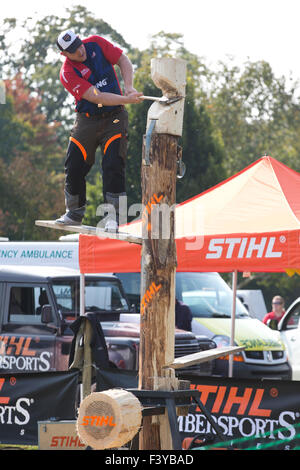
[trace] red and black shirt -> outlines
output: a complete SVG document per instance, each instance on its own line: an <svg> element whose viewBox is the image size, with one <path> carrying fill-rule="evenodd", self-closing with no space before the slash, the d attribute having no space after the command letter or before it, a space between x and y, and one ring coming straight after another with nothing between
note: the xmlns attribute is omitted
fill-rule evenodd
<svg viewBox="0 0 300 470"><path fill-rule="evenodd" d="M113 105L100 107L82 98L82 95L93 85L101 92L107 92L121 95L122 93L114 67L121 56L123 51L106 40L99 36L94 35L82 40L85 46L87 58L84 62L80 62L72 61L67 58L61 67L60 76L61 84L74 96L76 104L76 111L82 113L89 113L89 115L98 115L105 111L110 111L114 109Z"/></svg>

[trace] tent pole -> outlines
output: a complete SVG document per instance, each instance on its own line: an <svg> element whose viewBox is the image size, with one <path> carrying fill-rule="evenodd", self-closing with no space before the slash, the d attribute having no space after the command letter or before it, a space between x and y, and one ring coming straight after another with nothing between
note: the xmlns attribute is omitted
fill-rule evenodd
<svg viewBox="0 0 300 470"><path fill-rule="evenodd" d="M232 274L232 292L233 296L232 301L232 306L231 325L231 329L230 346L234 346L235 328L236 308L236 303L237 283L237 270L234 270ZM233 376L233 354L229 355L229 377Z"/></svg>
<svg viewBox="0 0 300 470"><path fill-rule="evenodd" d="M84 273L80 273L80 316L84 316L85 314L85 275Z"/></svg>

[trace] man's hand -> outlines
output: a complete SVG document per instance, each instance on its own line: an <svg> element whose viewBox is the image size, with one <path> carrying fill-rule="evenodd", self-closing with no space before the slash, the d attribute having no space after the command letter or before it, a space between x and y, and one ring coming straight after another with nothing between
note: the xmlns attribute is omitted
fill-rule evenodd
<svg viewBox="0 0 300 470"><path fill-rule="evenodd" d="M139 103L143 101L143 98L141 98L143 95L144 94L133 89L134 91L130 93L126 94L126 99L128 104L133 103Z"/></svg>
<svg viewBox="0 0 300 470"><path fill-rule="evenodd" d="M133 86L130 86L126 88L125 86L124 92L125 96L128 96L133 93L137 93L137 91Z"/></svg>

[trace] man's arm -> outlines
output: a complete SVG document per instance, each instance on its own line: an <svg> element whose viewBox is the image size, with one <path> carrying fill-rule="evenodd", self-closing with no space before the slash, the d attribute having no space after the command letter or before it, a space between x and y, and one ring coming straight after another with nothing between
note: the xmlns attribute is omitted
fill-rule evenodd
<svg viewBox="0 0 300 470"><path fill-rule="evenodd" d="M115 106L128 104L133 103L139 103L143 100L140 98L144 93L139 93L135 91L132 92L126 96L124 95L120 95L112 93L104 92L100 92L96 87L92 85L81 97L86 100L95 104L100 104L104 106Z"/></svg>
<svg viewBox="0 0 300 470"><path fill-rule="evenodd" d="M142 101L139 97L143 95L143 93L138 93L133 87L133 67L131 62L127 56L122 53L117 63L120 68L121 73L124 83L124 89L125 95L121 95L109 93L101 92L95 87L91 86L81 97L93 103L97 104L101 104L105 106L114 106L133 103L139 103Z"/></svg>
<svg viewBox="0 0 300 470"><path fill-rule="evenodd" d="M117 63L117 64L120 68L121 73L124 83L124 88L125 96L137 91L133 88L133 74L134 76L133 68L132 64L129 58L123 53L122 54Z"/></svg>

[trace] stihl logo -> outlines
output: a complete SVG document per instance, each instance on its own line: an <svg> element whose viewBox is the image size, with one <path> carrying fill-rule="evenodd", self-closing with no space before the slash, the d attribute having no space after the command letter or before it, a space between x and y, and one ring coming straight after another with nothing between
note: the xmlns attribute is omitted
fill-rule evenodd
<svg viewBox="0 0 300 470"><path fill-rule="evenodd" d="M30 349L30 345L32 340L31 336L26 338L23 336L19 337L11 336L13 337L5 336L0 336L0 355L6 354L9 355L13 354L17 356L19 355L26 356L36 356L36 351Z"/></svg>
<svg viewBox="0 0 300 470"><path fill-rule="evenodd" d="M53 436L51 442L50 447L64 447L62 448L69 447L86 447L86 445L82 443L78 437L70 436L64 435L66 436Z"/></svg>
<svg viewBox="0 0 300 470"><path fill-rule="evenodd" d="M30 418L29 408L32 403L34 403L34 400L26 397L18 397L14 404L11 403L11 398L13 402L15 397L5 396L0 396L0 421L0 425L5 424L11 425L12 424L21 425L19 426L25 425L29 422ZM16 378L11 376L8 382L6 383L12 386L16 385ZM5 378L0 378L0 395L6 380ZM23 435L24 429L20 431L20 435Z"/></svg>
<svg viewBox="0 0 300 470"><path fill-rule="evenodd" d="M230 259L234 257L239 259L256 257L257 258L282 258L282 251L275 251L274 246L276 241L276 237L262 237L258 242L256 237L244 237L242 238L215 238L210 240L208 248L208 252L206 255L206 259L219 259L223 257ZM280 242L285 243L285 237L280 237Z"/></svg>
<svg viewBox="0 0 300 470"><path fill-rule="evenodd" d="M205 407L208 400L209 396L213 395L214 402L212 408L212 413L218 413L222 411L225 414L230 414L233 406L238 406L237 413L239 415L245 415L249 404L250 408L247 413L250 416L270 417L272 410L270 409L264 409L260 407L265 390L263 389L255 389L248 387L245 388L243 394L239 395L238 387L215 386L205 385L199 385L191 384L191 389L198 389L201 393L201 401ZM196 410L200 411L199 408Z"/></svg>
<svg viewBox="0 0 300 470"><path fill-rule="evenodd" d="M10 397L6 397L0 396L0 404L8 404L10 400ZM4 378L0 378L0 393L4 385L5 381L5 379Z"/></svg>
<svg viewBox="0 0 300 470"><path fill-rule="evenodd" d="M108 426L112 427L116 426L116 423L112 422L114 421L114 418L111 416L84 416L81 424L84 426L90 425L93 426L93 425L98 426Z"/></svg>

